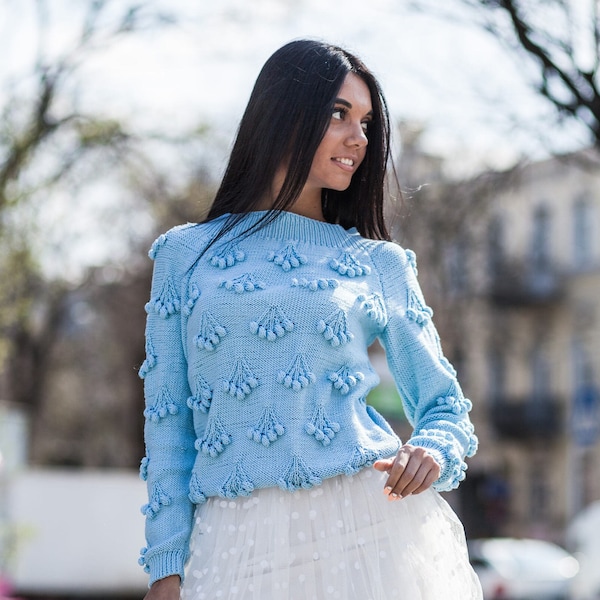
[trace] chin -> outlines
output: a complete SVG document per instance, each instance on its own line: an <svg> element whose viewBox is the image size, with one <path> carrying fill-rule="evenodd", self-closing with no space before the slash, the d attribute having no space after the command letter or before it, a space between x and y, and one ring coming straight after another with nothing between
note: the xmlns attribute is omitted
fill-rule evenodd
<svg viewBox="0 0 600 600"><path fill-rule="evenodd" d="M334 185L332 185L327 188L333 191L342 192L347 190L350 186L350 181L347 182L342 184Z"/></svg>

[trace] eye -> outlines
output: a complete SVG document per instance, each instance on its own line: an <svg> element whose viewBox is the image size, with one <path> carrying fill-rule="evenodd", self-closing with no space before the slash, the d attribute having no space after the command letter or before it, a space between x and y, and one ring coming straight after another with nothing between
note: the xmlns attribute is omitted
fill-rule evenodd
<svg viewBox="0 0 600 600"><path fill-rule="evenodd" d="M372 121L370 120L366 121L363 121L361 124L362 129L365 134L367 134L370 128Z"/></svg>
<svg viewBox="0 0 600 600"><path fill-rule="evenodd" d="M336 120L344 120L347 113L347 109L343 107L335 107L332 113L332 118Z"/></svg>

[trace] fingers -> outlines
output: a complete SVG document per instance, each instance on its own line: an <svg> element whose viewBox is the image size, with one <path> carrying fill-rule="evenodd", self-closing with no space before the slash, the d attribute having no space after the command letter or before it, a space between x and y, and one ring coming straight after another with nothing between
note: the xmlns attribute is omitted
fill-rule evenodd
<svg viewBox="0 0 600 600"><path fill-rule="evenodd" d="M376 462L383 463L377 469L383 471L387 471L389 475L384 487L384 492L390 501L407 497L408 495L421 493L430 487L438 479L440 472L440 468L435 459L423 448L406 445L399 450L397 455L389 466L390 459Z"/></svg>
<svg viewBox="0 0 600 600"><path fill-rule="evenodd" d="M394 458L388 458L386 459L381 459L376 461L373 465L374 468L379 471L390 471L394 463Z"/></svg>

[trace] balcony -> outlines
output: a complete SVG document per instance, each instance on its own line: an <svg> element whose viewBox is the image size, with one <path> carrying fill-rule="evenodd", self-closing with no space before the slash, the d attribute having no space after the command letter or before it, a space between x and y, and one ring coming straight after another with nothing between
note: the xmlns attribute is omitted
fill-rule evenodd
<svg viewBox="0 0 600 600"><path fill-rule="evenodd" d="M534 400L528 399L503 399L497 400L491 405L489 414L492 426L500 438L518 441L525 441L535 439L542 439L549 440L558 437L564 430L564 405L557 397L545 397Z"/></svg>
<svg viewBox="0 0 600 600"><path fill-rule="evenodd" d="M520 262L507 262L496 268L490 275L490 282L488 290L490 300L497 305L517 307L549 305L558 302L563 298L565 290L564 278L555 266L549 265L538 266Z"/></svg>

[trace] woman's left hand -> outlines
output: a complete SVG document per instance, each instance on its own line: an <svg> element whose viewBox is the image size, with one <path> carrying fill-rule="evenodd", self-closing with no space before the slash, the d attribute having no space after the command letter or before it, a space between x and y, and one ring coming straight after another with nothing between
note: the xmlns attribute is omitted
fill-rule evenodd
<svg viewBox="0 0 600 600"><path fill-rule="evenodd" d="M426 490L440 477L440 466L430 454L424 448L407 445L402 446L395 457L376 461L373 466L376 470L388 472L389 475L384 487L384 492L390 500L398 500L413 494L418 494Z"/></svg>

